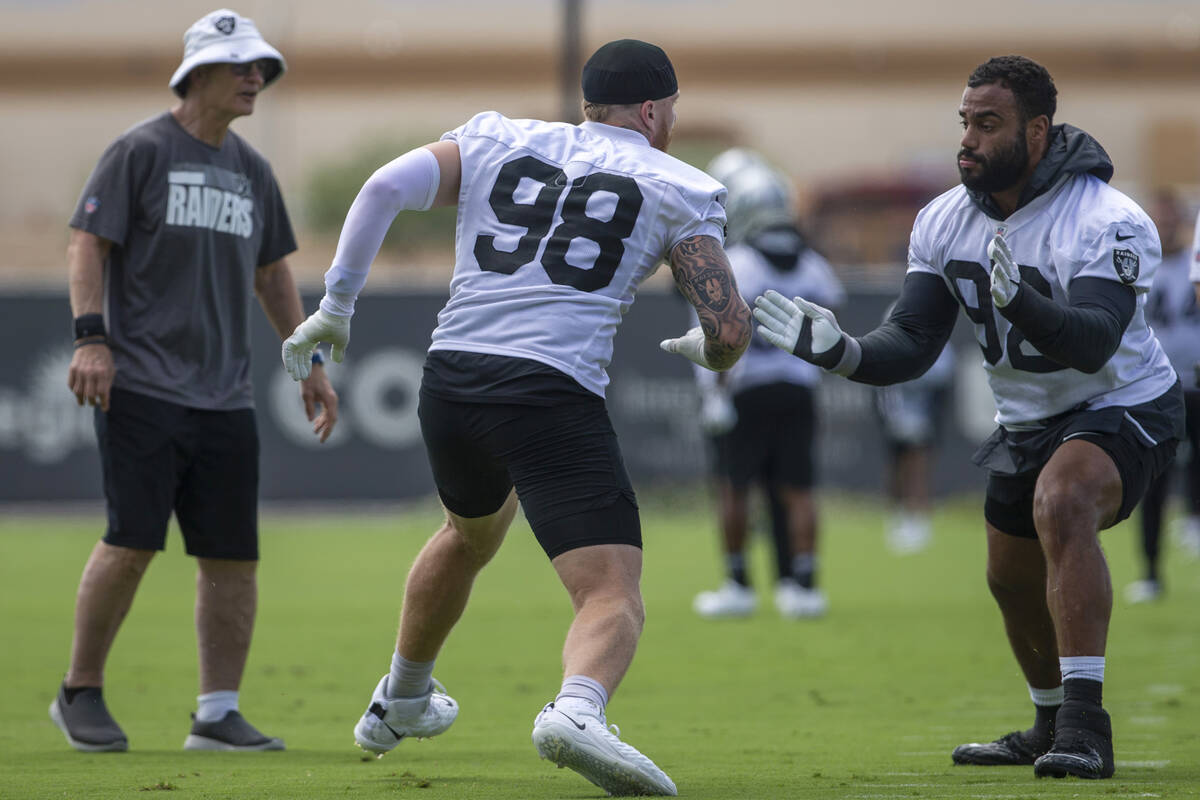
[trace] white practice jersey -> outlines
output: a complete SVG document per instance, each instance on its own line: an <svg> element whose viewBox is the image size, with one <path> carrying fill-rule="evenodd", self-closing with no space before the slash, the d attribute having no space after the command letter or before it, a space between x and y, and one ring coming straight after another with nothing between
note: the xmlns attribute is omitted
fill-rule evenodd
<svg viewBox="0 0 1200 800"><path fill-rule="evenodd" d="M1192 250L1192 260L1190 270L1190 278L1193 283L1200 283L1200 213L1198 213L1195 228Z"/></svg>
<svg viewBox="0 0 1200 800"><path fill-rule="evenodd" d="M747 244L738 244L727 248L727 254L741 295L752 308L755 298L772 288L788 297L800 296L825 307L836 308L845 303L845 291L826 259L814 250L806 248L799 256L799 263L789 271L779 270L757 249ZM811 387L818 383L822 372L820 368L770 344L762 336L753 336L749 346L737 363L726 373L725 388L732 395L755 387L773 383L792 383ZM702 383L715 373L697 367L697 377Z"/></svg>
<svg viewBox="0 0 1200 800"><path fill-rule="evenodd" d="M1176 372L1185 379L1185 384L1190 390L1193 365L1200 361L1200 312L1188 268L1192 260L1192 253L1185 248L1176 253L1164 257L1150 291L1146 308L1147 319Z"/></svg>
<svg viewBox="0 0 1200 800"><path fill-rule="evenodd" d="M532 359L568 374L589 390L603 397L615 332L642 281L652 273L680 240L703 234L723 242L725 188L703 172L651 147L638 132L598 123L569 124L509 119L495 112L484 112L442 137L459 145L462 168L456 235L456 261L447 304L440 313L430 349L463 351Z"/></svg>
<svg viewBox="0 0 1200 800"><path fill-rule="evenodd" d="M1036 426L1039 421L1085 403L1090 408L1135 405L1159 397L1177 380L1164 352L1147 325L1144 313L1147 296L1162 254L1158 234L1150 219L1132 200L1091 174L1074 174L1001 221L989 218L973 203L964 187L958 186L935 199L918 214L909 244L909 272L928 272L942 277L974 326L997 409L997 423L1016 429ZM1093 375L1070 369L1039 354L1009 322L992 307L987 244L997 231L1002 231L1016 259L1025 286L1067 306L1070 284L1076 278L1093 277L1132 285L1137 297L1136 309L1117 350L1105 366Z"/></svg>

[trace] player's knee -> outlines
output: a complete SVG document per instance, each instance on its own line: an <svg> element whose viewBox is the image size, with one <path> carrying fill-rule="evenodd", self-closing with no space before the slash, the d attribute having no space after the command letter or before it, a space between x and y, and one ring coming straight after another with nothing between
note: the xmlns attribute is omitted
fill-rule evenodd
<svg viewBox="0 0 1200 800"><path fill-rule="evenodd" d="M453 548L457 558L478 568L485 566L497 552L504 536L504 530L495 530L489 527L466 527L462 530L447 519L438 535Z"/></svg>
<svg viewBox="0 0 1200 800"><path fill-rule="evenodd" d="M644 628L645 616L645 608L640 593L624 593L618 597L615 604L617 613L619 613L629 627L640 632Z"/></svg>
<svg viewBox="0 0 1200 800"><path fill-rule="evenodd" d="M98 546L91 560L92 566L106 572L118 573L123 576L139 579L145 574L157 551L112 545L102 542Z"/></svg>
<svg viewBox="0 0 1200 800"><path fill-rule="evenodd" d="M611 583L606 585L593 587L577 594L574 599L576 607L581 610L589 606L602 610L608 615L622 619L625 623L641 628L645 620L645 609L641 594L636 588L631 588L618 583Z"/></svg>
<svg viewBox="0 0 1200 800"><path fill-rule="evenodd" d="M1077 538L1093 538L1099 529L1099 513L1097 491L1084 481L1059 478L1039 484L1034 496L1033 507L1034 523L1043 546L1048 552L1067 545Z"/></svg>

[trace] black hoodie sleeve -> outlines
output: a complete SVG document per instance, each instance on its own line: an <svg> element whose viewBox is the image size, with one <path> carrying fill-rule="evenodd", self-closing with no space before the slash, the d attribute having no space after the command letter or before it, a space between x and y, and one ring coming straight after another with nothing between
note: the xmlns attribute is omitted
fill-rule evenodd
<svg viewBox="0 0 1200 800"><path fill-rule="evenodd" d="M958 304L941 277L929 273L913 272L906 276L900 295L892 312L881 326L861 337L846 339L846 351L840 362L832 371L858 382L876 385L888 385L919 377L932 366L951 335L957 316Z"/></svg>
<svg viewBox="0 0 1200 800"><path fill-rule="evenodd" d="M1040 353L1060 364L1088 374L1098 372L1108 362L1116 351L1136 308L1136 294L1131 286L1102 278L1082 277L1070 282L1068 307L1061 306L1023 283L1012 302L997 311L1010 321Z"/></svg>

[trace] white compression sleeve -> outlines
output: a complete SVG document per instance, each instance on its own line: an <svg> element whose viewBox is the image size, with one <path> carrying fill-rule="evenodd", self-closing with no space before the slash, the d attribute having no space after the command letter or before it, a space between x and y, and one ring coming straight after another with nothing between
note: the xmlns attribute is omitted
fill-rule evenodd
<svg viewBox="0 0 1200 800"><path fill-rule="evenodd" d="M366 280L372 263L395 216L402 210L429 210L440 186L440 169L435 155L428 148L420 147L400 156L377 170L365 183L348 211L339 239L332 265L325 275L326 294L319 305L323 311L339 316L353 315L355 301Z"/></svg>

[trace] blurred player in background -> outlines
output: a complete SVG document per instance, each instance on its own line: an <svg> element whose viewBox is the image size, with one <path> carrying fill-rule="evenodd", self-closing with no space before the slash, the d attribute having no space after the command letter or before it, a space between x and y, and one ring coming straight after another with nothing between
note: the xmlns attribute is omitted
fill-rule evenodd
<svg viewBox="0 0 1200 800"><path fill-rule="evenodd" d="M1186 430L1189 447L1186 452L1184 501L1186 505L1180 528L1180 543L1194 555L1200 555L1195 543L1200 542L1200 391L1191 379L1195 364L1200 361L1200 310L1190 277L1190 265L1194 256L1187 246L1183 205L1177 195L1168 189L1154 193L1148 210L1155 223L1162 241L1163 260L1155 276L1146 305L1146 318L1185 387ZM1163 585L1160 568L1161 537L1173 471L1167 470L1150 484L1141 507L1141 550L1145 577L1125 587L1126 601L1133 603L1153 601L1162 595Z"/></svg>
<svg viewBox="0 0 1200 800"><path fill-rule="evenodd" d="M928 371L915 379L877 388L873 396L873 404L880 426L886 452L885 486L890 508L885 530L885 538L888 548L897 555L916 553L926 548L932 539L931 511L932 507L930 482L936 443L944 423L954 379L954 356L952 346L948 343ZM894 305L884 315L889 316Z"/></svg>
<svg viewBox="0 0 1200 800"><path fill-rule="evenodd" d="M911 236L908 273L896 307L884 325L857 339L843 333L828 309L772 292L755 300L760 332L778 347L853 380L880 385L911 379L930 367L951 334L959 305L975 327L996 405L999 427L974 457L989 473L984 511L988 545L987 578L1036 709L1034 726L991 742L961 745L951 756L957 764L1032 764L1036 776L1106 778L1114 773L1111 724L1102 702L1106 643L1112 603L1111 579L1097 533L1128 517L1152 480L1168 468L1184 426L1183 393L1174 370L1145 321L1143 309L1161 254L1157 232L1144 210L1107 184L1114 167L1098 141L1076 127L1052 124L1058 91L1045 68L1019 55L985 61L969 76L959 109L963 132L957 159L962 184L938 197L919 213Z"/></svg>
<svg viewBox="0 0 1200 800"><path fill-rule="evenodd" d="M94 405L108 516L108 529L88 560L78 590L70 667L49 713L74 748L89 751L127 750L128 740L107 709L101 693L107 656L152 557L164 547L169 518L174 511L188 552L198 560L196 611L201 694L185 749L281 750L285 743L256 730L239 712L238 695L256 614L258 443L250 375L249 319L253 294L280 335L286 337L305 315L286 257L297 247L281 194L268 162L229 127L234 119L252 114L258 94L284 72L284 58L260 36L253 21L223 8L198 20L184 35L184 59L169 84L180 100L174 108L135 126L108 147L88 181L72 219L68 261L76 340L68 381L79 402ZM337 420L337 398L322 368L315 368L300 390L315 433L325 441Z"/></svg>
<svg viewBox="0 0 1200 800"><path fill-rule="evenodd" d="M437 736L453 723L459 707L432 678L435 658L466 605L473 581L501 545L519 504L570 597L576 614L563 649L564 679L558 694L536 717L532 738L540 756L572 769L612 794L675 795L675 784L652 761L609 731L604 710L631 662L645 620L640 584L642 541L637 505L603 401L613 337L641 282L668 259L677 285L699 314L700 326L661 346L712 370L731 368L751 339L750 319L723 250L725 189L709 176L667 155L679 94L673 67L660 47L634 40L618 40L600 47L582 69L585 122L577 126L482 113L434 143L410 152L379 169L361 189L347 216L319 308L284 345L284 365L297 380L308 374L308 355L320 340L333 343L336 361L346 348L353 306L389 225L399 211L458 204L456 259L449 301L440 314L424 369L419 408L423 437L447 520L418 555L407 580L396 650L354 732L357 743L381 755L404 738Z"/></svg>
<svg viewBox="0 0 1200 800"><path fill-rule="evenodd" d="M788 617L813 617L825 614L828 599L816 586L817 512L813 495L816 427L815 388L820 379L820 369L781 352L760 338L754 339L744 356L731 370L721 373L698 369L696 377L701 396L701 422L712 439L726 579L719 589L698 594L693 606L704 617L746 616L754 611L758 602L746 567L750 490L754 485L766 490L778 571L775 600L778 611ZM749 301L768 288L815 298L826 306L842 306L846 295L827 261L809 246L796 226L796 212L787 180L757 154L737 147L718 155L706 170L727 187L728 255L741 295Z"/></svg>

